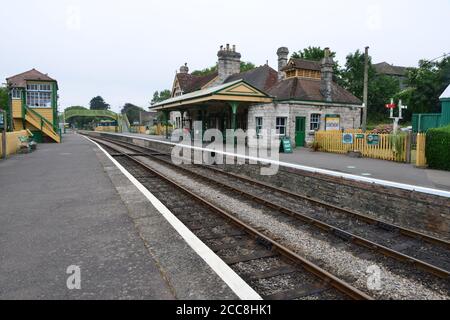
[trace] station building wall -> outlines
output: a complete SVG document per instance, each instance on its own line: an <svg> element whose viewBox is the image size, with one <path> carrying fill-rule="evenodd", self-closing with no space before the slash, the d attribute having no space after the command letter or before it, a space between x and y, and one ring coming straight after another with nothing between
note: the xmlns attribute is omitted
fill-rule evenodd
<svg viewBox="0 0 450 320"><path fill-rule="evenodd" d="M292 145L295 147L295 133L296 117L305 117L305 138L307 143L314 141L314 134L315 130L311 130L311 114L320 114L320 123L319 130L325 130L325 115L340 115L340 125L341 129L359 129L361 121L361 108L349 106L335 106L298 104L286 103L272 103L270 104L264 104L254 105L249 108L248 117L248 128L256 130L256 118L260 116L263 120L263 129L276 129L276 120L279 116L287 118L286 127L286 135L290 137Z"/></svg>

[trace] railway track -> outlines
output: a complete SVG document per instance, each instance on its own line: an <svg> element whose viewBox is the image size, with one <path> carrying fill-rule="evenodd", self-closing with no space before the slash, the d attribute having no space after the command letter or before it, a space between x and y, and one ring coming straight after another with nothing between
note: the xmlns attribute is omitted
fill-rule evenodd
<svg viewBox="0 0 450 320"><path fill-rule="evenodd" d="M149 157L183 172L191 174L210 183L239 194L253 201L257 202L302 222L332 234L341 239L369 249L427 272L444 279L450 279L450 242L415 231L381 221L352 210L338 207L317 199L307 197L240 175L232 173L210 166L178 166L172 163L169 154L164 154L150 148L135 145L127 142L101 138L107 141L126 147L141 155Z"/></svg>
<svg viewBox="0 0 450 320"><path fill-rule="evenodd" d="M362 250L357 254L364 257L370 252L376 251L384 255L387 259L394 258L401 261L400 265L405 264L402 273L420 278L419 282L428 283L429 279L425 278L419 273L413 276L414 268L419 268L443 279L443 290L448 292L448 271L435 263L436 261L442 265L448 265L448 242L393 225L386 224L375 219L353 212L346 213L343 220L356 219L363 225L377 230L378 242L370 241L363 237L355 235L337 227L338 223L333 214L337 211L340 215L345 209L319 202L313 209L305 213L297 212L305 207L305 203L315 203L315 199L306 198L286 190L280 190L267 184L209 166L178 166L173 164L169 155L153 149L132 144L128 142L107 139L103 140L126 149L126 153L132 156L152 159L183 174L191 179L200 181L204 184L216 185L221 190L225 190L235 197L242 197L271 209L273 213L291 218L283 221L293 225L299 223L315 229L319 232L325 232L345 243L349 243L359 246ZM428 246L423 252L417 251L414 257L380 244L384 239L389 239L389 244L393 246L403 244L403 249L418 248L417 244ZM280 199L280 195L286 196L291 194L301 202L296 204L297 208L287 208L284 203L276 203L273 197ZM333 212L331 216L325 215L320 218L333 221L326 223L320 220L312 218L317 208L327 208L326 213ZM442 259L436 259L436 252L428 252L430 247L440 253ZM280 241L294 252L299 252L288 243ZM354 280L345 276L340 278L345 280L352 284ZM270 232L257 229L267 236ZM314 263L318 264L323 267L322 263L313 259ZM364 287L358 286L363 291L370 294ZM417 259L418 256L428 259L428 261ZM336 249L342 246L336 243ZM358 231L355 227L351 232ZM280 239L274 234L275 239Z"/></svg>
<svg viewBox="0 0 450 320"><path fill-rule="evenodd" d="M265 299L347 299L372 300L372 297L302 257L280 243L275 238L267 236L259 229L241 220L231 213L202 198L170 178L163 175L137 158L144 154L140 152L130 153L114 146L112 142L108 142L95 138L91 138L97 142L103 145L106 150L161 201L182 222L245 280Z"/></svg>

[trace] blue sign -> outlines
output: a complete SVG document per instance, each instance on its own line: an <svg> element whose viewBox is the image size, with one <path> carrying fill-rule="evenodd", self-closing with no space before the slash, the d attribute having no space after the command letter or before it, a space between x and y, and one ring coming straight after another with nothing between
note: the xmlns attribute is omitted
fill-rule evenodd
<svg viewBox="0 0 450 320"><path fill-rule="evenodd" d="M353 144L353 134L349 133L344 133L342 137L342 140L343 144Z"/></svg>

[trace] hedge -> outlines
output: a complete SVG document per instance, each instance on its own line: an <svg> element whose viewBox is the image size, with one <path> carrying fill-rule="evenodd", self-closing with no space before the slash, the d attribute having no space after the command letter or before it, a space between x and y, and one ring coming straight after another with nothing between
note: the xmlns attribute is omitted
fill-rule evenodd
<svg viewBox="0 0 450 320"><path fill-rule="evenodd" d="M445 127L429 129L426 134L426 154L427 162L430 168L450 171L450 126Z"/></svg>

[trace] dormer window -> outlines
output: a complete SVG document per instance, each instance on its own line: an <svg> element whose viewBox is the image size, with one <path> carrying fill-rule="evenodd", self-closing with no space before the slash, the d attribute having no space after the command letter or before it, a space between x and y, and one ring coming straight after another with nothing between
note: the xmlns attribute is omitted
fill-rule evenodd
<svg viewBox="0 0 450 320"><path fill-rule="evenodd" d="M294 77L312 79L320 79L321 77L320 66L320 62L316 61L301 59L291 59L287 66L283 70L286 74L286 78L292 78Z"/></svg>
<svg viewBox="0 0 450 320"><path fill-rule="evenodd" d="M320 79L320 71L304 69L293 69L286 71L286 77L289 78L296 77L303 78L316 79Z"/></svg>

